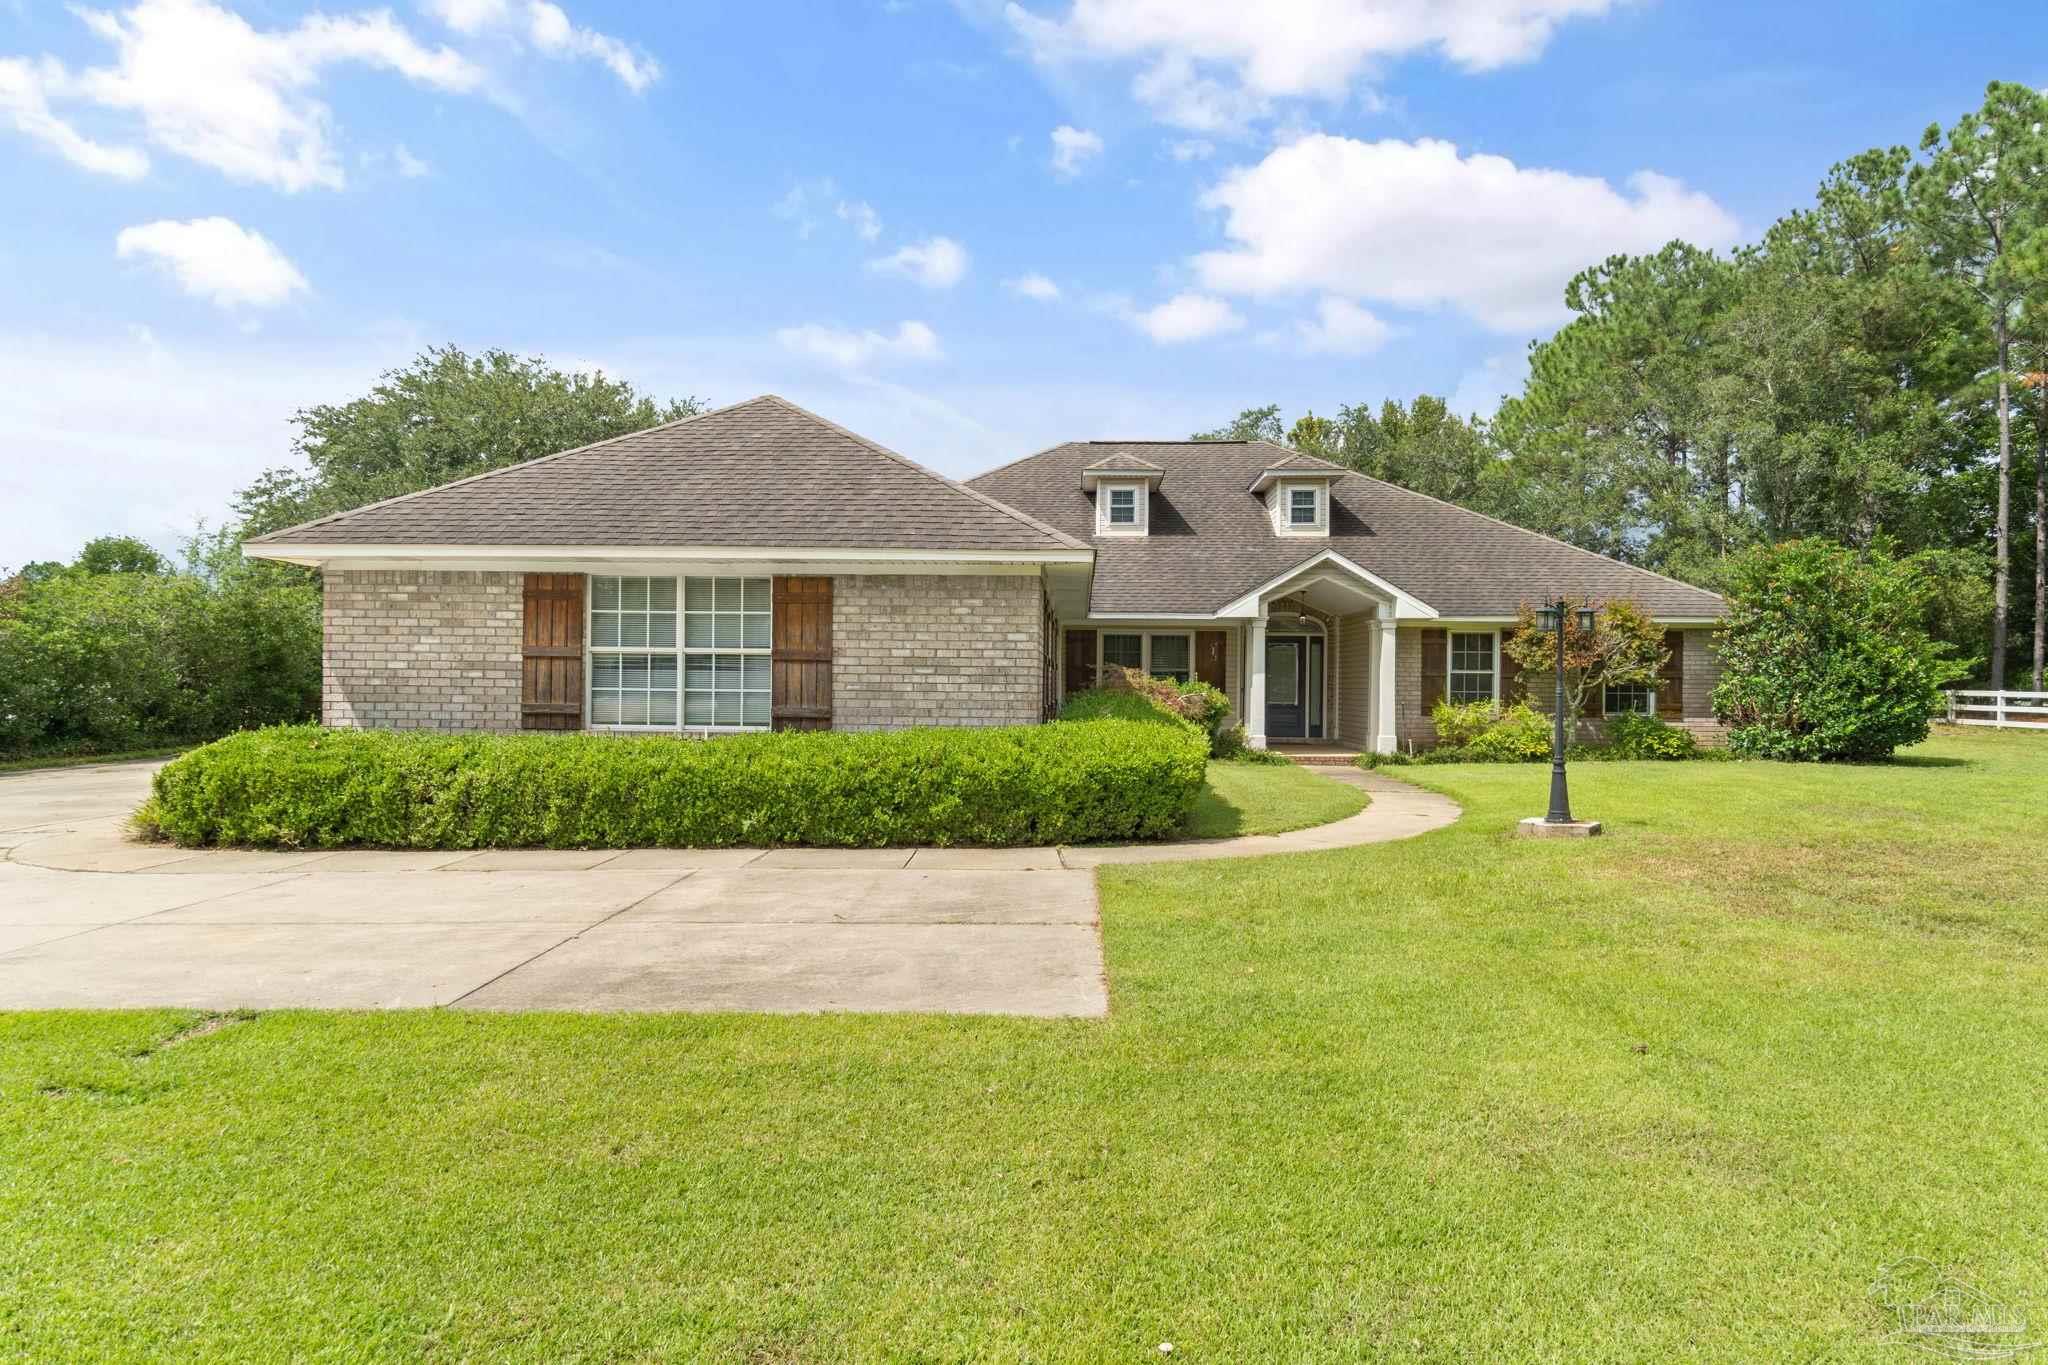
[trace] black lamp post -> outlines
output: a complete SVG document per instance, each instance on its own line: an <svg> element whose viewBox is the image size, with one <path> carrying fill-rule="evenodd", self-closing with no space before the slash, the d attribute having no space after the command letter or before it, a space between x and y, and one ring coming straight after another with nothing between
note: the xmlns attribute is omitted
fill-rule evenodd
<svg viewBox="0 0 2048 1365"><path fill-rule="evenodd" d="M1540 629L1555 633L1556 649L1553 750L1549 810L1544 820L1549 824L1572 824L1573 820L1570 810L1566 778L1565 681L1565 631L1568 600L1561 595L1555 602L1544 606L1537 612ZM1594 627L1595 613L1591 608L1580 608L1576 613L1576 623L1583 632L1590 632Z"/></svg>

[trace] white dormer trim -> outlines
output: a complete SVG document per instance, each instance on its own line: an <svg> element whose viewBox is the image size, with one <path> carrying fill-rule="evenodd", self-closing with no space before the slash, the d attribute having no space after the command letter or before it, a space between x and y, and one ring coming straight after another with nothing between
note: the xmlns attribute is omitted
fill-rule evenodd
<svg viewBox="0 0 2048 1365"><path fill-rule="evenodd" d="M1114 480L1105 477L1097 483L1095 495L1096 519L1096 535L1108 537L1145 537L1149 529L1149 482L1133 480ZM1131 517L1129 521L1117 521L1118 514L1128 507Z"/></svg>
<svg viewBox="0 0 2048 1365"><path fill-rule="evenodd" d="M1273 531L1276 535L1299 538L1327 538L1330 530L1330 492L1327 482L1313 479L1290 479L1275 482L1267 491L1266 500ZM1296 507L1298 501L1309 511L1309 520L1297 520Z"/></svg>

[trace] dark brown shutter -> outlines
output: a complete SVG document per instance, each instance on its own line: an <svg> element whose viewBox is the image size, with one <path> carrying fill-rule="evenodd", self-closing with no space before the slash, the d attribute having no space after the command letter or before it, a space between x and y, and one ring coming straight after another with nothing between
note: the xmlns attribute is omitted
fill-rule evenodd
<svg viewBox="0 0 2048 1365"><path fill-rule="evenodd" d="M831 577L775 576L772 581L773 615L772 653L772 721L774 730L830 730L833 712L832 663L833 586Z"/></svg>
<svg viewBox="0 0 2048 1365"><path fill-rule="evenodd" d="M1682 718L1684 677L1683 662L1685 639L1684 631L1667 630L1663 642L1669 654L1660 672L1657 689L1657 715L1667 719Z"/></svg>
<svg viewBox="0 0 2048 1365"><path fill-rule="evenodd" d="M1066 691L1069 695L1096 686L1097 656L1096 634L1095 630L1071 629L1065 633L1066 650L1065 677Z"/></svg>
<svg viewBox="0 0 2048 1365"><path fill-rule="evenodd" d="M1525 684L1521 666L1507 651L1507 645L1517 633L1512 630L1503 630L1499 640L1500 700L1504 705L1526 700Z"/></svg>
<svg viewBox="0 0 2048 1365"><path fill-rule="evenodd" d="M583 728L584 666L584 599L586 579L582 574L529 573L524 576L524 618L522 652L521 728L532 730L577 730Z"/></svg>
<svg viewBox="0 0 2048 1365"><path fill-rule="evenodd" d="M1582 703L1581 715L1586 718L1600 719L1605 715L1604 687L1595 685L1588 688Z"/></svg>
<svg viewBox="0 0 2048 1365"><path fill-rule="evenodd" d="M1447 631L1442 628L1424 628L1421 632L1421 704L1425 714L1446 696L1448 653Z"/></svg>
<svg viewBox="0 0 2048 1365"><path fill-rule="evenodd" d="M1219 630L1204 630L1195 632L1195 675L1198 680L1221 690L1226 686L1226 668L1227 632Z"/></svg>

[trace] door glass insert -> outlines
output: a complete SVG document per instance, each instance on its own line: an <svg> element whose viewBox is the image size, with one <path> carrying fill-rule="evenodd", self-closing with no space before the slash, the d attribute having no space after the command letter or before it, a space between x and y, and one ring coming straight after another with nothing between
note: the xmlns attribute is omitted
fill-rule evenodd
<svg viewBox="0 0 2048 1365"><path fill-rule="evenodd" d="M1308 641L1308 670L1307 733L1310 738L1322 738L1324 733L1325 680L1325 642L1321 639L1313 638Z"/></svg>
<svg viewBox="0 0 2048 1365"><path fill-rule="evenodd" d="M1270 703L1284 705L1298 705L1300 693L1300 653L1297 643L1291 641L1271 644L1268 649L1267 679L1267 696Z"/></svg>

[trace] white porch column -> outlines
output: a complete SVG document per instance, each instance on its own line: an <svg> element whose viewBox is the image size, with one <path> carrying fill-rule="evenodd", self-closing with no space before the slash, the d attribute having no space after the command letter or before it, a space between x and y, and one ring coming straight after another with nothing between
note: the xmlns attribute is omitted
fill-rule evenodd
<svg viewBox="0 0 2048 1365"><path fill-rule="evenodd" d="M1264 750L1267 746L1266 725L1266 618L1263 613L1250 622L1246 667L1246 722L1248 747Z"/></svg>
<svg viewBox="0 0 2048 1365"><path fill-rule="evenodd" d="M1373 670L1374 676L1373 695L1374 709L1373 742L1377 753L1394 753L1397 747L1397 704L1396 623L1390 608L1380 607L1375 621Z"/></svg>

